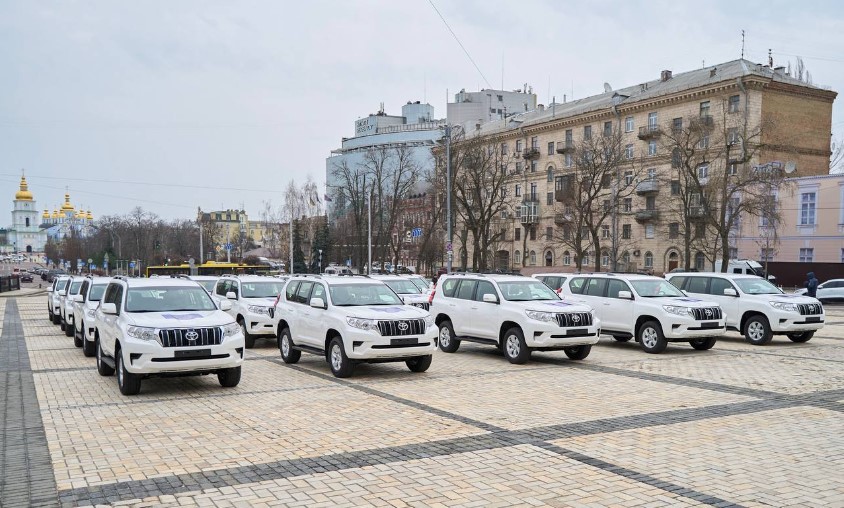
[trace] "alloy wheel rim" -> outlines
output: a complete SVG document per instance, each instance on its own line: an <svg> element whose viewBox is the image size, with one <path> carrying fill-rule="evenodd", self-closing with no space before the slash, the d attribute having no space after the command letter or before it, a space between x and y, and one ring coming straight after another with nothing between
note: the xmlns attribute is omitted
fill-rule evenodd
<svg viewBox="0 0 844 508"><path fill-rule="evenodd" d="M508 356L515 358L519 354L520 348L519 339L514 335L509 335L506 342L506 347Z"/></svg>
<svg viewBox="0 0 844 508"><path fill-rule="evenodd" d="M124 381L123 376L123 365L122 356L118 355L117 362L117 369L118 383L122 386Z"/></svg>
<svg viewBox="0 0 844 508"><path fill-rule="evenodd" d="M748 336L753 340L761 340L763 333L763 328L761 323L755 321L750 323L748 327Z"/></svg>
<svg viewBox="0 0 844 508"><path fill-rule="evenodd" d="M289 344L289 340L287 335L283 335L282 338L282 351L283 355L288 357L290 348Z"/></svg>
<svg viewBox="0 0 844 508"><path fill-rule="evenodd" d="M331 350L331 358L332 366L335 370L339 371L342 366L342 354L339 345L335 344Z"/></svg>
<svg viewBox="0 0 844 508"><path fill-rule="evenodd" d="M644 329L642 333L642 341L645 346L649 348L653 348L656 344L657 340L657 335L654 329L649 327Z"/></svg>
<svg viewBox="0 0 844 508"><path fill-rule="evenodd" d="M448 329L449 328L443 327L440 330L440 344L444 347L448 347L450 342L450 333Z"/></svg>

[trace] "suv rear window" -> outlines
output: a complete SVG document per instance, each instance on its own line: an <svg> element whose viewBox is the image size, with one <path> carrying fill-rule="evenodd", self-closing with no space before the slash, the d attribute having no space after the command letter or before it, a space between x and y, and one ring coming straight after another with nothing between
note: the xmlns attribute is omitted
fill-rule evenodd
<svg viewBox="0 0 844 508"><path fill-rule="evenodd" d="M574 294L582 294L583 290L584 284L586 280L585 278L578 277L570 280L569 285L570 291Z"/></svg>
<svg viewBox="0 0 844 508"><path fill-rule="evenodd" d="M443 295L447 297L453 297L458 284L459 280L455 279L448 279L443 282L442 287Z"/></svg>

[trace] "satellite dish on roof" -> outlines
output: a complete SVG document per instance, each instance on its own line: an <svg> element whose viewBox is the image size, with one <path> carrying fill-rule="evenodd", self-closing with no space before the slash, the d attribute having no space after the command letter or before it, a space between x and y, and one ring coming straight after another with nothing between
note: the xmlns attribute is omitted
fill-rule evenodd
<svg viewBox="0 0 844 508"><path fill-rule="evenodd" d="M613 90L610 84L606 82L604 84L604 91L608 93L608 92L612 92Z"/></svg>
<svg viewBox="0 0 844 508"><path fill-rule="evenodd" d="M796 163L793 161L787 161L784 168L785 172L785 173L790 174L796 171Z"/></svg>

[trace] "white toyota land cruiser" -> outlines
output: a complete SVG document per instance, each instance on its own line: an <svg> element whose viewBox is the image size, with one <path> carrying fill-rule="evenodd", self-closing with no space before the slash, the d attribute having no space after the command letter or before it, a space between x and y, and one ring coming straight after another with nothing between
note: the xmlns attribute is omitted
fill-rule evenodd
<svg viewBox="0 0 844 508"><path fill-rule="evenodd" d="M111 279L106 277L92 277L88 276L83 282L78 295L73 296L73 302L74 344L78 347L82 346L85 357L94 357L96 349L94 336L96 328L95 323L96 310Z"/></svg>
<svg viewBox="0 0 844 508"><path fill-rule="evenodd" d="M54 324L61 324L61 308L62 304L61 297L66 294L66 290L71 280L71 276L63 275L54 278L50 291L48 291L48 313L50 321Z"/></svg>
<svg viewBox="0 0 844 508"><path fill-rule="evenodd" d="M602 322L602 331L623 342L634 338L647 353L659 353L665 350L668 342L687 342L697 350L707 350L713 347L718 337L725 333L725 321L722 310L716 302L687 296L663 278L643 275L597 273L570 277L563 285L562 294L584 301L595 309Z"/></svg>
<svg viewBox="0 0 844 508"><path fill-rule="evenodd" d="M239 326L228 314L218 309L206 291L195 282L178 278L129 279L124 277L116 277L111 280L96 313L97 369L100 375L108 376L117 371L118 386L124 395L134 395L140 391L141 381L144 377L216 373L220 384L225 387L235 387L240 381L244 347L244 340ZM229 303L223 301L221 308L229 307Z"/></svg>
<svg viewBox="0 0 844 508"><path fill-rule="evenodd" d="M727 317L726 324L729 329L738 331L743 334L748 342L755 345L763 345L770 342L774 334L785 334L793 342L805 342L811 339L815 331L824 327L825 315L823 306L817 299L805 296L784 293L768 281L755 275L749 275L726 273L695 273L671 273L667 277L670 282L687 293L707 298L719 303Z"/></svg>
<svg viewBox="0 0 844 508"><path fill-rule="evenodd" d="M79 293L85 277L73 276L65 291L66 294L61 298L61 318L60 327L67 337L73 337L74 325L73 303L74 299Z"/></svg>
<svg viewBox="0 0 844 508"><path fill-rule="evenodd" d="M373 275L371 278L382 281L396 293L402 300L405 304L423 309L428 312L430 306L429 297L412 281L408 278L400 275Z"/></svg>
<svg viewBox="0 0 844 508"><path fill-rule="evenodd" d="M536 279L521 276L507 275L454 274L441 276L431 298L431 312L439 329L439 345L441 350L448 353L456 352L462 340L497 346L511 363L520 364L528 361L532 351L548 351L563 350L570 359L581 360L589 355L592 345L598 342L601 324L588 305L564 301L550 288Z"/></svg>
<svg viewBox="0 0 844 508"><path fill-rule="evenodd" d="M256 338L276 338L275 326L270 314L269 310L275 303L284 286L284 281L277 278L252 275L235 276L231 275L224 275L218 280L212 296L218 303L227 300L231 302L231 308L227 311L238 323L244 336L246 348L252 348Z"/></svg>
<svg viewBox="0 0 844 508"><path fill-rule="evenodd" d="M424 372L429 368L436 345L437 332L429 313L421 309L404 305L399 297L384 283L365 276L292 276L272 313L277 323L279 349L284 362L290 364L298 362L302 351L324 356L336 378L351 376L356 363L375 363L404 361L411 372Z"/></svg>

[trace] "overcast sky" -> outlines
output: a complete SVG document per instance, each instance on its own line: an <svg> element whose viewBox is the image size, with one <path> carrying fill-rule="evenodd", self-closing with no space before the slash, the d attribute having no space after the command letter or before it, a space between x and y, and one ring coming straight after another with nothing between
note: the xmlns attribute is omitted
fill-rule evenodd
<svg viewBox="0 0 844 508"><path fill-rule="evenodd" d="M531 85L544 105L550 96L576 98L601 93L605 81L617 88L657 78L662 68L680 72L740 57L742 28L746 31L746 58L765 63L769 47L778 66L801 55L816 84L844 92L844 11L837 2L609 2L433 0L484 75L470 63L428 0L376 1L62 1L0 0L0 195L12 199L23 167L40 209L57 207L67 186L74 205L92 209L96 216L122 214L139 205L165 218L194 217L196 209L244 208L256 220L263 201L282 204L281 191L291 178L301 182L309 175L324 184L325 158L353 133L353 121L377 110L382 101L388 114L397 114L408 100L431 102L438 117L445 117L446 93L502 86L508 90ZM844 99L836 100L833 123L836 140L844 137Z"/></svg>

